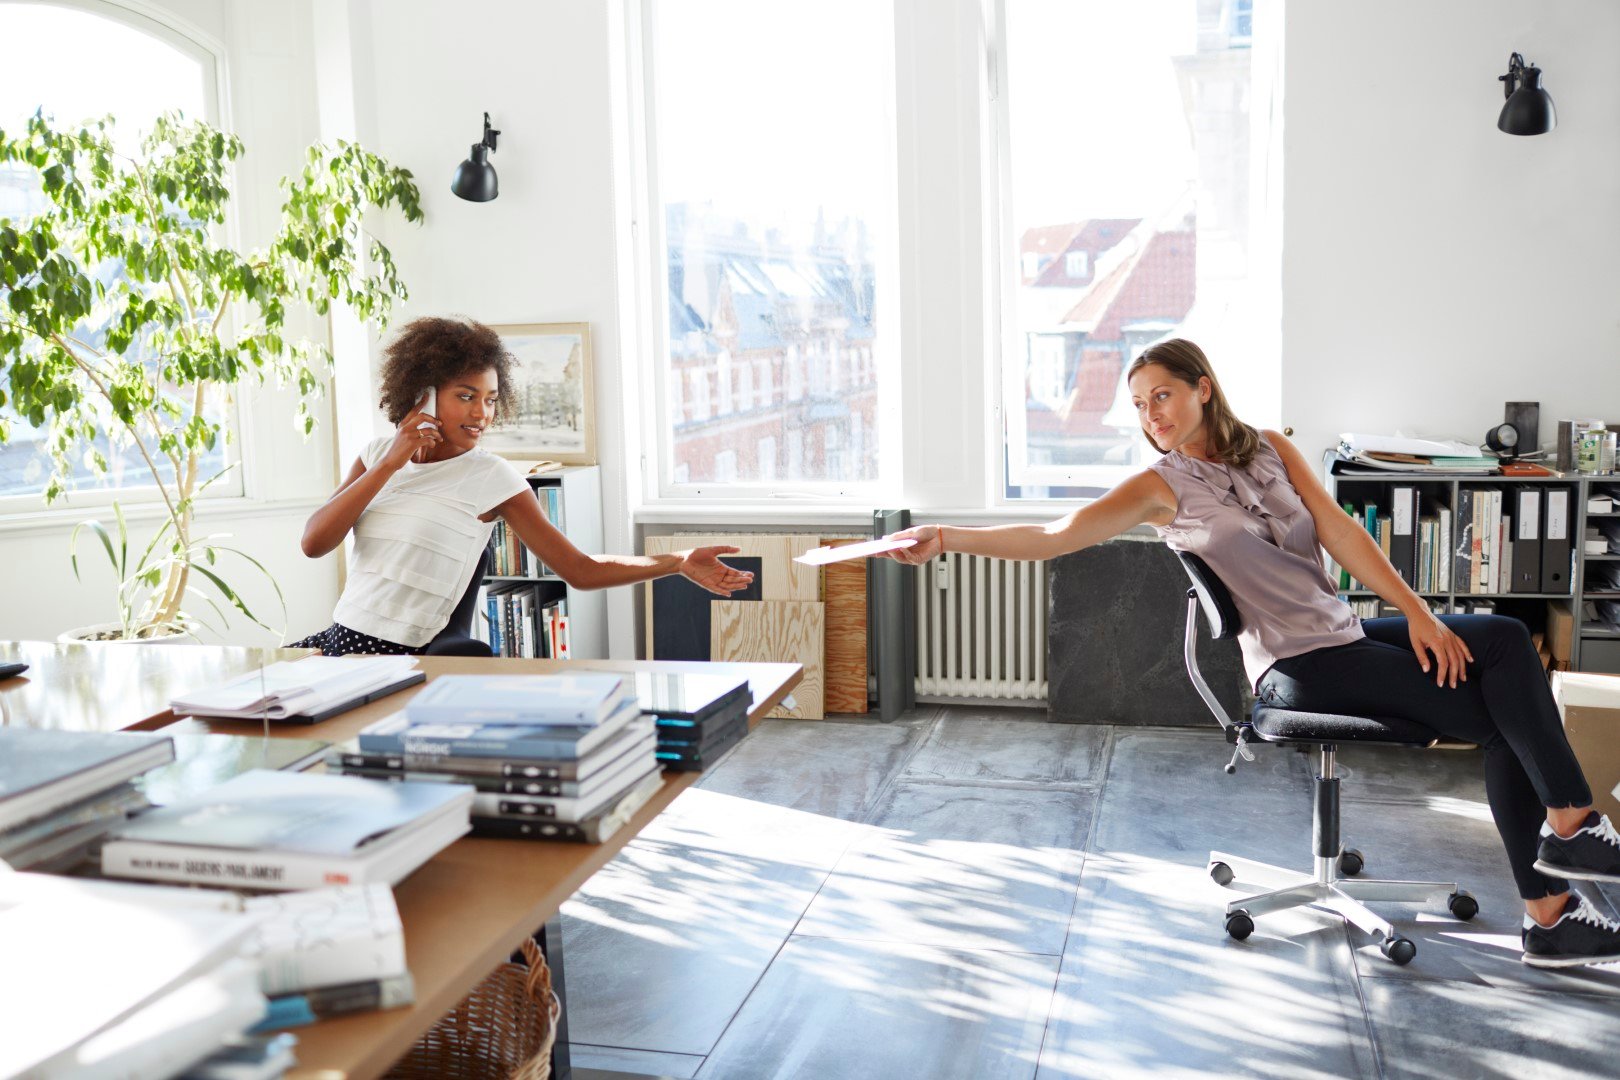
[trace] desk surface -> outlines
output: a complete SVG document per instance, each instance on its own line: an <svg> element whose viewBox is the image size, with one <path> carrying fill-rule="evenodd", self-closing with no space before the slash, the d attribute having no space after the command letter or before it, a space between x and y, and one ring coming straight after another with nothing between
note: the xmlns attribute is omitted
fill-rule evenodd
<svg viewBox="0 0 1620 1080"><path fill-rule="evenodd" d="M666 772L664 785L624 828L602 845L467 838L454 843L397 886L395 892L405 930L407 963L416 985L414 1006L335 1019L298 1030L297 1067L289 1076L326 1079L379 1076L533 932L557 916L563 903L701 774ZM584 670L731 673L749 679L753 693L751 725L779 703L803 676L799 665L638 661L528 661L424 657L420 664L430 679L441 674L511 673ZM362 726L403 707L417 687L317 725L272 725L272 736L316 738L339 742L352 738ZM193 718L176 722L173 731L259 734L258 722L208 721Z"/></svg>
<svg viewBox="0 0 1620 1080"><path fill-rule="evenodd" d="M21 661L31 665L22 675L0 681L0 724L69 730L101 731L142 730L173 719L167 715L167 704L172 696L276 662L310 656L315 650L181 644L62 643L33 641L0 641L0 662Z"/></svg>

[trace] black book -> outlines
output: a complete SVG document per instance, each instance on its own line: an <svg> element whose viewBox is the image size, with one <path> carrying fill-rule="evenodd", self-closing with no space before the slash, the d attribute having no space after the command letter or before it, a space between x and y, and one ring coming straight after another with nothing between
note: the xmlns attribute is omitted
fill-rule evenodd
<svg viewBox="0 0 1620 1080"><path fill-rule="evenodd" d="M730 725L719 727L708 733L701 741L667 740L661 739L656 753L659 763L666 769L677 771L699 771L717 761L748 733L747 715L743 714Z"/></svg>
<svg viewBox="0 0 1620 1080"><path fill-rule="evenodd" d="M1543 527L1541 531L1541 592L1567 594L1571 591L1572 537L1574 519L1571 488L1548 485L1544 496Z"/></svg>
<svg viewBox="0 0 1620 1080"><path fill-rule="evenodd" d="M726 676L687 674L637 673L634 689L642 712L663 718L701 722L742 700L745 712L751 697L748 681Z"/></svg>
<svg viewBox="0 0 1620 1080"><path fill-rule="evenodd" d="M1526 485L1517 490L1514 496L1513 535L1511 539L1512 559L1511 564L1512 580L1506 591L1518 593L1541 593L1542 559L1542 545L1540 537L1543 515L1541 509L1542 491L1533 485Z"/></svg>
<svg viewBox="0 0 1620 1080"><path fill-rule="evenodd" d="M663 786L662 772L654 770L600 814L578 823L541 819L524 819L491 817L475 815L471 817L472 835L496 838L546 840L586 843L601 843L610 838Z"/></svg>
<svg viewBox="0 0 1620 1080"><path fill-rule="evenodd" d="M174 759L174 744L170 737L152 734L79 732L0 726L0 832L36 819L118 785Z"/></svg>
<svg viewBox="0 0 1620 1080"><path fill-rule="evenodd" d="M1415 590L1418 586L1417 567L1417 494L1415 488L1407 486L1392 486L1390 561L1408 585Z"/></svg>
<svg viewBox="0 0 1620 1080"><path fill-rule="evenodd" d="M695 720L677 717L657 716L655 720L655 729L660 740L701 741L705 734L729 727L739 718L747 719L748 703L739 699L728 707L704 718Z"/></svg>

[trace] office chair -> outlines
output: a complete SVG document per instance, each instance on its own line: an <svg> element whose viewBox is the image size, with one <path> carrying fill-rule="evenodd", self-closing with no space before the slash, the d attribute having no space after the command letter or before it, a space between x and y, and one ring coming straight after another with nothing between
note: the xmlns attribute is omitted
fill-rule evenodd
<svg viewBox="0 0 1620 1080"><path fill-rule="evenodd" d="M1361 851L1341 847L1339 779L1335 776L1337 744L1350 743L1429 747L1439 739L1433 731L1406 720L1308 712L1256 704L1249 721L1234 724L1208 686L1196 663L1197 613L1201 607L1215 639L1235 637L1242 621L1228 590L1200 556L1176 552L1193 583L1188 591L1184 657L1190 680L1236 748L1224 771L1234 774L1239 760L1255 760L1246 745L1251 739L1318 749L1320 765L1314 784L1313 820L1314 874L1304 874L1212 851L1207 871L1220 886L1228 885L1246 868L1251 875L1290 882L1284 887L1229 902L1225 910L1225 929L1233 939L1244 940L1252 933L1256 915L1306 905L1337 914L1377 940L1382 953L1398 965L1408 964L1416 955L1416 945L1364 905L1363 901L1433 903L1444 900L1454 917L1468 921L1479 911L1475 898L1452 883L1356 879L1365 862Z"/></svg>
<svg viewBox="0 0 1620 1080"><path fill-rule="evenodd" d="M473 621L476 614L478 594L492 561L492 550L487 545L480 555L464 595L453 610L446 626L429 642L424 651L425 655L437 655L483 657L493 656L493 652L487 643L472 636Z"/></svg>

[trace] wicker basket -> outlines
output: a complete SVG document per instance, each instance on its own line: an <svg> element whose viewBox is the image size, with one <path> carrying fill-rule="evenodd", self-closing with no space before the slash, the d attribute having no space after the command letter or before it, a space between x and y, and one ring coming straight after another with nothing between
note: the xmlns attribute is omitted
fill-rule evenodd
<svg viewBox="0 0 1620 1080"><path fill-rule="evenodd" d="M526 964L503 963L432 1028L386 1075L397 1080L550 1080L551 1058L561 1006L551 987L551 973L537 944L528 938L521 945Z"/></svg>

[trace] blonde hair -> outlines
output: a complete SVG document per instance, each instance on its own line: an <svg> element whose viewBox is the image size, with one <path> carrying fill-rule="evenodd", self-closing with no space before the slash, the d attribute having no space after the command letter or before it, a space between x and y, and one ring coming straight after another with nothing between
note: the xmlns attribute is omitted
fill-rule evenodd
<svg viewBox="0 0 1620 1080"><path fill-rule="evenodd" d="M1228 465L1246 468L1252 461L1260 448L1260 435L1256 429L1238 419L1233 413L1205 354L1195 343L1184 339L1174 338L1156 343L1143 352L1127 369L1127 381L1144 367L1155 364L1165 368L1177 380L1197 389L1201 378L1208 378L1211 388L1211 397L1203 406L1203 419L1206 435L1206 453ZM1162 455L1168 452L1160 449L1150 436L1148 442Z"/></svg>

